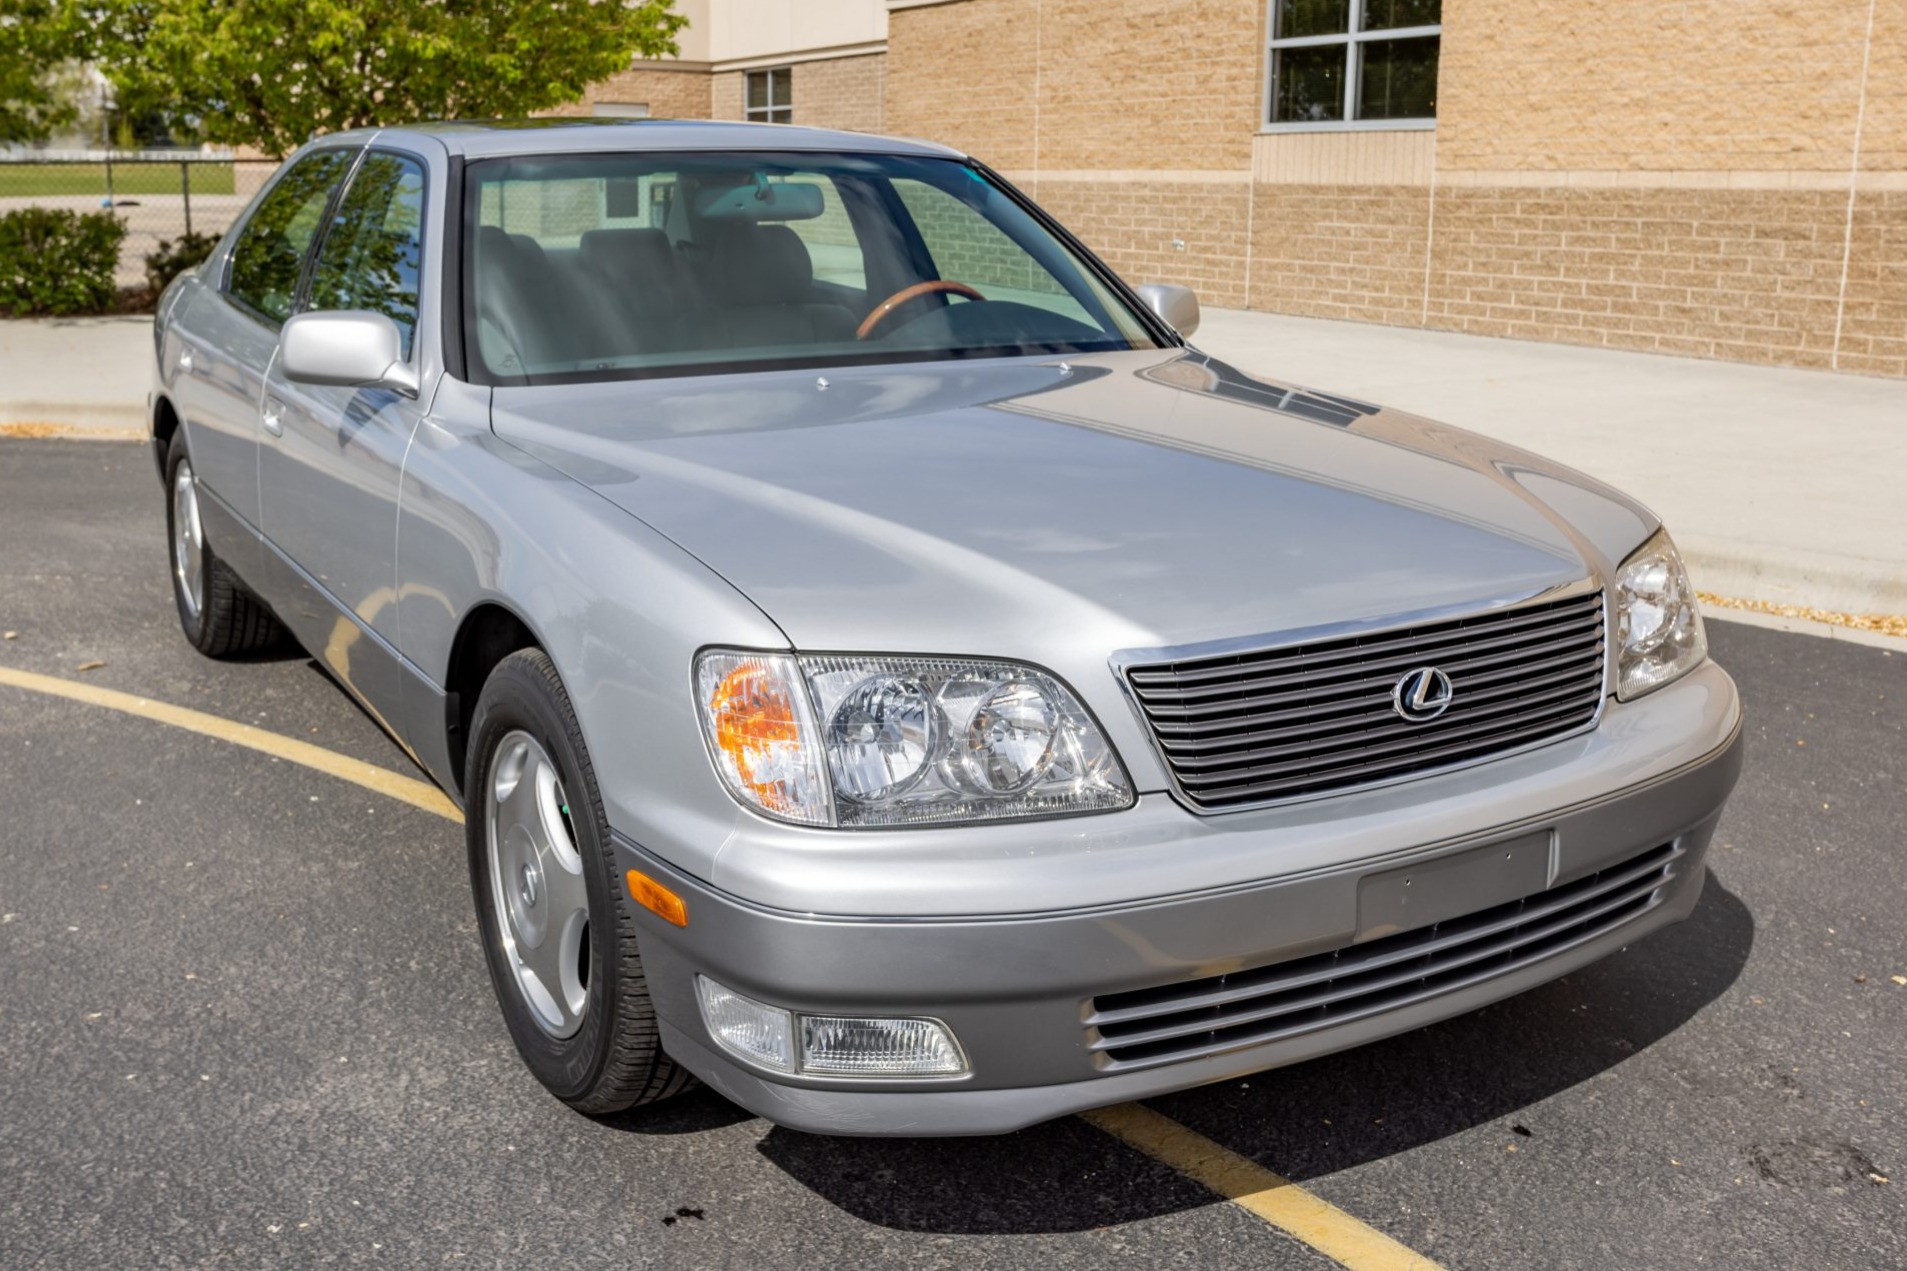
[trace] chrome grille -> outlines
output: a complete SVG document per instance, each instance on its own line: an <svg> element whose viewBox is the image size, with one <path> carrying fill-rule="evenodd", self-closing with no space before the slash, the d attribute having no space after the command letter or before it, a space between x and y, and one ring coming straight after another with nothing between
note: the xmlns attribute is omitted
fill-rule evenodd
<svg viewBox="0 0 1907 1271"><path fill-rule="evenodd" d="M1268 1042L1393 1009L1513 971L1616 928L1656 906L1659 889L1673 877L1680 846L1671 842L1541 893L1430 926L1309 957L1185 983L1098 996L1088 1012L1087 1044L1107 1068L1135 1067L1182 1060Z"/></svg>
<svg viewBox="0 0 1907 1271"><path fill-rule="evenodd" d="M1593 592L1455 619L1284 647L1127 668L1126 677L1182 797L1198 811L1216 811L1388 781L1477 760L1575 731L1595 719L1604 690L1604 628L1602 594ZM1407 722L1393 707L1393 693L1403 675L1431 665L1448 675L1453 691L1448 710L1426 723Z"/></svg>

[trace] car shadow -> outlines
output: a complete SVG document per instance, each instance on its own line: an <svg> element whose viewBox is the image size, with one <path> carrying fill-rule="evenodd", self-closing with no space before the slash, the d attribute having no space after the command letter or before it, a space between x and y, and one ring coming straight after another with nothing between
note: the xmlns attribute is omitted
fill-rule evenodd
<svg viewBox="0 0 1907 1271"><path fill-rule="evenodd" d="M1751 911L1709 872L1702 899L1689 919L1568 977L1450 1021L1310 1062L1150 1101L1150 1106L1297 1182L1376 1161L1514 1114L1606 1071L1679 1029L1734 984L1749 957L1756 929ZM1126 1148L1112 1148L1101 1133L1075 1117L1003 1136L973 1139L890 1140L833 1138L774 1128L758 1143L761 1154L818 1196L864 1221L900 1230L949 1234L1026 1234L1085 1230L1217 1203L1211 1193ZM719 1109L702 1101L678 1110L688 1129L696 1117L719 1117ZM641 1133L683 1132L650 1124L661 1108L624 1126Z"/></svg>

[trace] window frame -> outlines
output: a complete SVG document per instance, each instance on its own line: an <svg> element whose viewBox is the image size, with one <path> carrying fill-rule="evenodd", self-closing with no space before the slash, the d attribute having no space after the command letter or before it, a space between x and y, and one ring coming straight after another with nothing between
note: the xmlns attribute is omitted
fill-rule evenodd
<svg viewBox="0 0 1907 1271"><path fill-rule="evenodd" d="M286 162L229 231L230 241L219 263L217 292L230 306L275 332L281 330L285 320L299 312L307 290L311 268L343 194L355 176L366 149L360 141L341 145L316 146ZM321 211L318 226L304 250L292 294L290 312L286 319L279 319L262 311L231 289L233 264L246 233L271 196L298 165L318 156L333 153L346 155L345 168Z"/></svg>
<svg viewBox="0 0 1907 1271"><path fill-rule="evenodd" d="M743 118L746 123L793 124L792 65L778 67L750 69L744 72L743 95ZM766 104L760 107L749 105L748 95L751 82L757 76L765 76ZM773 93L778 77L786 87L786 103L777 105ZM775 118L780 113L786 118Z"/></svg>
<svg viewBox="0 0 1907 1271"><path fill-rule="evenodd" d="M430 258L431 170L429 160L421 153L390 145L369 145L361 147L327 207L320 228L308 250L293 303L293 316L309 311L310 293L317 264L336 224L348 193L358 178L367 159L374 154L383 154L416 164L422 175L418 234L419 238L417 308L406 366L421 367L422 332L428 292L425 282L427 264Z"/></svg>
<svg viewBox="0 0 1907 1271"><path fill-rule="evenodd" d="M1358 45L1430 37L1439 38L1438 73L1441 77L1441 23L1367 31L1360 30L1367 0L1347 0L1346 32L1296 37L1279 37L1275 31L1280 0L1266 0L1267 26L1261 80L1261 104L1258 129L1260 133L1351 131L1410 131L1435 130L1436 116L1377 119L1354 119L1360 83L1361 63ZM1341 46L1345 51L1343 118L1332 120L1273 121L1270 116L1275 90L1273 67L1278 50Z"/></svg>

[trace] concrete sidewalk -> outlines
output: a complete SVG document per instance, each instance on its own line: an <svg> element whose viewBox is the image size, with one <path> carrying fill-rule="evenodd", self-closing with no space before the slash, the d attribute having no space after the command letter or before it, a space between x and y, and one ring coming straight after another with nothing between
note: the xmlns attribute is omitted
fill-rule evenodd
<svg viewBox="0 0 1907 1271"><path fill-rule="evenodd" d="M1194 344L1249 371L1410 411L1496 437L1585 471L1641 499L1662 517L1688 560L1697 587L1714 594L1853 613L1907 613L1907 381L1235 311L1208 309Z"/></svg>
<svg viewBox="0 0 1907 1271"><path fill-rule="evenodd" d="M1577 467L1643 499L1665 520L1688 559L1698 587L1721 595L1855 613L1907 613L1907 382L1208 308L1195 344L1247 370L1400 408L1483 432ZM52 424L108 433L142 428L151 354L149 322L138 318L0 322L0 423Z"/></svg>
<svg viewBox="0 0 1907 1271"><path fill-rule="evenodd" d="M0 320L0 430L10 425L47 425L113 435L132 430L144 433L146 397L151 383L154 356L151 318L138 316L33 320Z"/></svg>

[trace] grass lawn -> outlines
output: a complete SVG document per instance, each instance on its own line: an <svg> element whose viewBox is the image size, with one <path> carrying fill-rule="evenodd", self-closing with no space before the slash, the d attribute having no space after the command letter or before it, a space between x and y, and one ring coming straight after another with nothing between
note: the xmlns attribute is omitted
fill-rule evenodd
<svg viewBox="0 0 1907 1271"><path fill-rule="evenodd" d="M36 163L0 162L0 198L91 195L106 196L106 169L103 163ZM136 197L142 195L177 195L181 193L181 165L174 163L113 164L113 189L116 197ZM195 195L230 195L234 193L233 165L226 163L189 163L191 192Z"/></svg>

